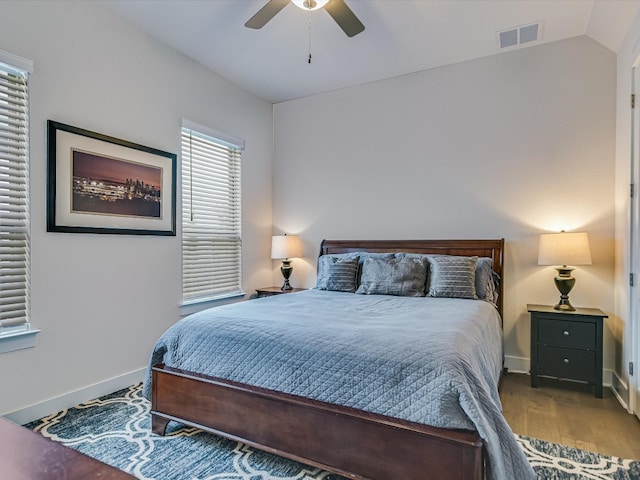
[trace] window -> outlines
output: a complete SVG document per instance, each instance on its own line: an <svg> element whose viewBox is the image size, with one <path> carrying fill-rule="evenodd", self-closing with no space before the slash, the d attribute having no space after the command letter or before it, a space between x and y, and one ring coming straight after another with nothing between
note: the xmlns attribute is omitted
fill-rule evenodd
<svg viewBox="0 0 640 480"><path fill-rule="evenodd" d="M181 174L182 178L182 291L184 304L241 294L241 194L240 187L241 153L245 142L185 121L182 130Z"/></svg>
<svg viewBox="0 0 640 480"><path fill-rule="evenodd" d="M30 253L29 199L29 141L28 76L32 69L32 62L0 50L0 338L14 337L29 332L29 293ZM24 345L16 348L0 348L0 352L24 347Z"/></svg>

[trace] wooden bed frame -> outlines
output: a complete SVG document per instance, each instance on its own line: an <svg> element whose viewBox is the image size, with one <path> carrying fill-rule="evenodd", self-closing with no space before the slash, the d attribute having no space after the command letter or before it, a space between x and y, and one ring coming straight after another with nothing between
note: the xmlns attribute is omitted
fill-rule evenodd
<svg viewBox="0 0 640 480"><path fill-rule="evenodd" d="M351 478L378 480L415 480L429 478L444 480L482 480L484 476L484 449L482 440L476 432L442 429L296 396L160 365L153 367L152 382L152 431L163 436L168 422L172 420L242 442L263 450ZM489 257L493 258L493 269L502 279L504 239L491 240L345 241L322 241L320 255L360 251L377 252L404 252ZM500 281L498 310L502 316L503 287Z"/></svg>

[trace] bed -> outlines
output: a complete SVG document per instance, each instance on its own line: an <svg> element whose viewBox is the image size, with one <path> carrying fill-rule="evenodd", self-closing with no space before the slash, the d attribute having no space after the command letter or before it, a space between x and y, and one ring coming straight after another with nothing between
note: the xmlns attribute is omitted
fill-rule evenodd
<svg viewBox="0 0 640 480"><path fill-rule="evenodd" d="M144 389L151 400L152 432L163 435L169 421L177 421L351 478L383 480L435 478L449 480L536 478L501 413L497 385L502 365L502 281L498 284L489 301L446 297L428 289L436 287L447 262L479 268L481 258L495 277L502 278L504 239L492 240L348 241L323 241L320 249L318 288L211 309L183 319L162 335L152 353ZM388 264L411 266L412 278L400 291L376 281L375 267ZM331 272L351 272L355 261L356 287L347 291ZM420 264L429 271L422 296L413 295Z"/></svg>

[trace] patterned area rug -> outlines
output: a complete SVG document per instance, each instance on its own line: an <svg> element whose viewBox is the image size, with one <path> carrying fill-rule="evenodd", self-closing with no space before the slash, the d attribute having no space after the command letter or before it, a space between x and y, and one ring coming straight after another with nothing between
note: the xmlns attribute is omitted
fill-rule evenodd
<svg viewBox="0 0 640 480"><path fill-rule="evenodd" d="M107 396L49 416L26 425L45 436L134 475L140 479L179 480L347 480L340 476L254 449L243 444L170 422L164 438L150 433L150 403L141 396L141 385L136 385ZM640 462L605 456L526 437L517 437L538 476L545 479L580 480L640 480Z"/></svg>

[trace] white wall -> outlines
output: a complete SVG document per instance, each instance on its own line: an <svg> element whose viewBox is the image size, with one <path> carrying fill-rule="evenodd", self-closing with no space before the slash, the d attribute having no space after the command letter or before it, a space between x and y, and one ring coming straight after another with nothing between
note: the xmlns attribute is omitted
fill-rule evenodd
<svg viewBox="0 0 640 480"><path fill-rule="evenodd" d="M505 351L508 367L527 370L529 355L529 319L526 303L554 303L560 298L552 280L557 271L536 265L538 233L564 229L589 231L594 265L576 269L577 284L570 297L574 306L599 307L611 315L614 309L614 178L616 58L613 52L584 36L275 105L274 211L274 231L301 234L305 244L306 258L294 261L293 285L311 287L315 280L315 260L321 239L506 238L505 305ZM616 348L611 332L612 324L607 322L605 337L605 369L613 368Z"/></svg>
<svg viewBox="0 0 640 480"><path fill-rule="evenodd" d="M0 375L3 385L0 401L0 415L57 397L68 397L114 377L125 382L146 365L152 346L163 331L178 319L181 293L180 237L157 237L47 233L45 225L46 192L46 119L53 120L179 154L181 122L184 118L246 140L243 162L243 236L244 288L249 293L256 287L271 284L272 268L269 253L271 231L272 121L272 105L251 95L194 62L150 38L91 2L4 1L0 5L0 48L35 61L35 72L31 78L32 283L31 295L32 324L41 329L35 348L0 355Z"/></svg>

